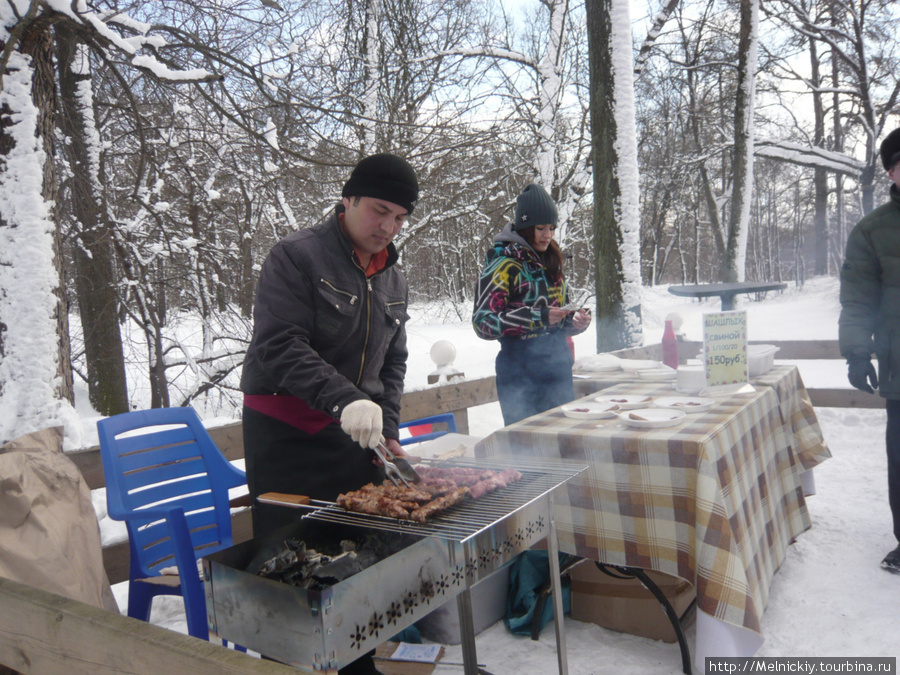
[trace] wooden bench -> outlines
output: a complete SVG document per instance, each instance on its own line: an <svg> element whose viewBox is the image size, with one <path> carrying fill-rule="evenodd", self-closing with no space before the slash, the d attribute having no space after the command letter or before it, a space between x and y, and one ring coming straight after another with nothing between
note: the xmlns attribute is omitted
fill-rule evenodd
<svg viewBox="0 0 900 675"><path fill-rule="evenodd" d="M459 433L469 433L467 409L497 401L495 377L487 377L410 392L403 396L401 420L405 421L443 412L453 412L457 420ZM808 388L811 401L815 407L858 408L867 409L884 407L884 399L849 388ZM773 341L765 343L779 347L776 360L835 360L840 358L837 340L829 341ZM244 458L242 430L240 422L209 428L210 433L217 445L230 461ZM78 465L90 489L105 487L99 449L95 447L66 454ZM128 545L126 541L104 547L104 562L111 584L128 579ZM236 543L249 539L252 535L249 510L235 512L233 519L234 538ZM661 359L661 345L656 344L613 352L620 357L643 359ZM694 358L700 351L703 343L682 340L679 344L679 359Z"/></svg>

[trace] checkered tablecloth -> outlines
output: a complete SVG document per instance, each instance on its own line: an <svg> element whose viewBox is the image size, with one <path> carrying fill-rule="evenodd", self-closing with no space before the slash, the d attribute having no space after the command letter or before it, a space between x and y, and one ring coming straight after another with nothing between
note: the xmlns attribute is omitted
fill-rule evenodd
<svg viewBox="0 0 900 675"><path fill-rule="evenodd" d="M783 419L791 431L794 450L804 468L811 469L832 456L826 444L813 407L797 366L777 365L763 375L750 379L755 386L768 386L773 388L778 397Z"/></svg>
<svg viewBox="0 0 900 675"><path fill-rule="evenodd" d="M815 411L801 377L799 369L793 365L777 365L761 376L751 378L751 383L755 386L765 386L774 388L779 401L783 419L793 437L792 444L795 453L805 469L811 469L827 459L831 456L815 414ZM636 374L619 370L611 372L581 373L574 381L576 396L583 396L600 391L612 386L634 383L640 377ZM670 395L680 395L674 389L674 384L669 384Z"/></svg>
<svg viewBox="0 0 900 675"><path fill-rule="evenodd" d="M606 563L650 569L683 578L696 586L699 609L717 619L758 632L773 576L785 557L788 544L811 525L798 476L803 469L792 446L793 432L783 417L782 403L774 386L763 386L753 392L716 398L716 404L706 412L689 414L675 427L636 430L618 419L588 420L567 418L558 408L501 429L476 444L476 456L576 461L590 467L557 494L555 514L561 550ZM674 394L670 383L634 382L603 389L603 395L642 394L656 397Z"/></svg>

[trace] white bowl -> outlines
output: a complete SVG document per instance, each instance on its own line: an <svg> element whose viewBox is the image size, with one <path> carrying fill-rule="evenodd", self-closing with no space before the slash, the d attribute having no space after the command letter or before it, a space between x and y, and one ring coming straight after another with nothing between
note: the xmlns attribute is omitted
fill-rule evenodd
<svg viewBox="0 0 900 675"><path fill-rule="evenodd" d="M706 387L706 374L704 366L689 366L685 365L678 368L676 378L676 388L679 392L690 393L696 393Z"/></svg>
<svg viewBox="0 0 900 675"><path fill-rule="evenodd" d="M750 377L756 377L764 374L774 366L774 355L780 349L774 345L760 344L752 344L747 347L748 370Z"/></svg>

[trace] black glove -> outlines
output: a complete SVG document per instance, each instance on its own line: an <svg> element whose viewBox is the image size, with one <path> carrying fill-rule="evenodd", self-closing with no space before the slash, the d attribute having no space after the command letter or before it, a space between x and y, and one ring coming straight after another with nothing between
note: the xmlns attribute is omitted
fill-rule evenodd
<svg viewBox="0 0 900 675"><path fill-rule="evenodd" d="M862 391L873 394L878 385L878 380L875 368L869 359L863 358L848 359L848 379L852 386Z"/></svg>

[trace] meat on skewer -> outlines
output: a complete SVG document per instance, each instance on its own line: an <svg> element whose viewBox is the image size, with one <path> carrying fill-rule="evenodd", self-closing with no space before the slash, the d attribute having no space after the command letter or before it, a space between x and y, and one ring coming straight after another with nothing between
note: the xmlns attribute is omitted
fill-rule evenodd
<svg viewBox="0 0 900 675"><path fill-rule="evenodd" d="M494 490L504 487L521 479L522 475L519 471L509 468L499 472L493 470L458 467L446 468L422 467L417 470L423 481L413 487L396 486L387 481L380 485L369 483L358 490L339 495L337 505L350 511L422 522L428 517L457 504L469 497L477 499Z"/></svg>
<svg viewBox="0 0 900 675"><path fill-rule="evenodd" d="M424 523L429 516L446 509L463 501L469 494L469 488L465 487L461 487L454 492L438 498L411 512L409 518L420 523Z"/></svg>
<svg viewBox="0 0 900 675"><path fill-rule="evenodd" d="M408 521L411 512L418 509L419 504L412 502L406 502L380 497L372 493L360 495L353 492L339 495L336 503L343 508L354 512L391 517Z"/></svg>

